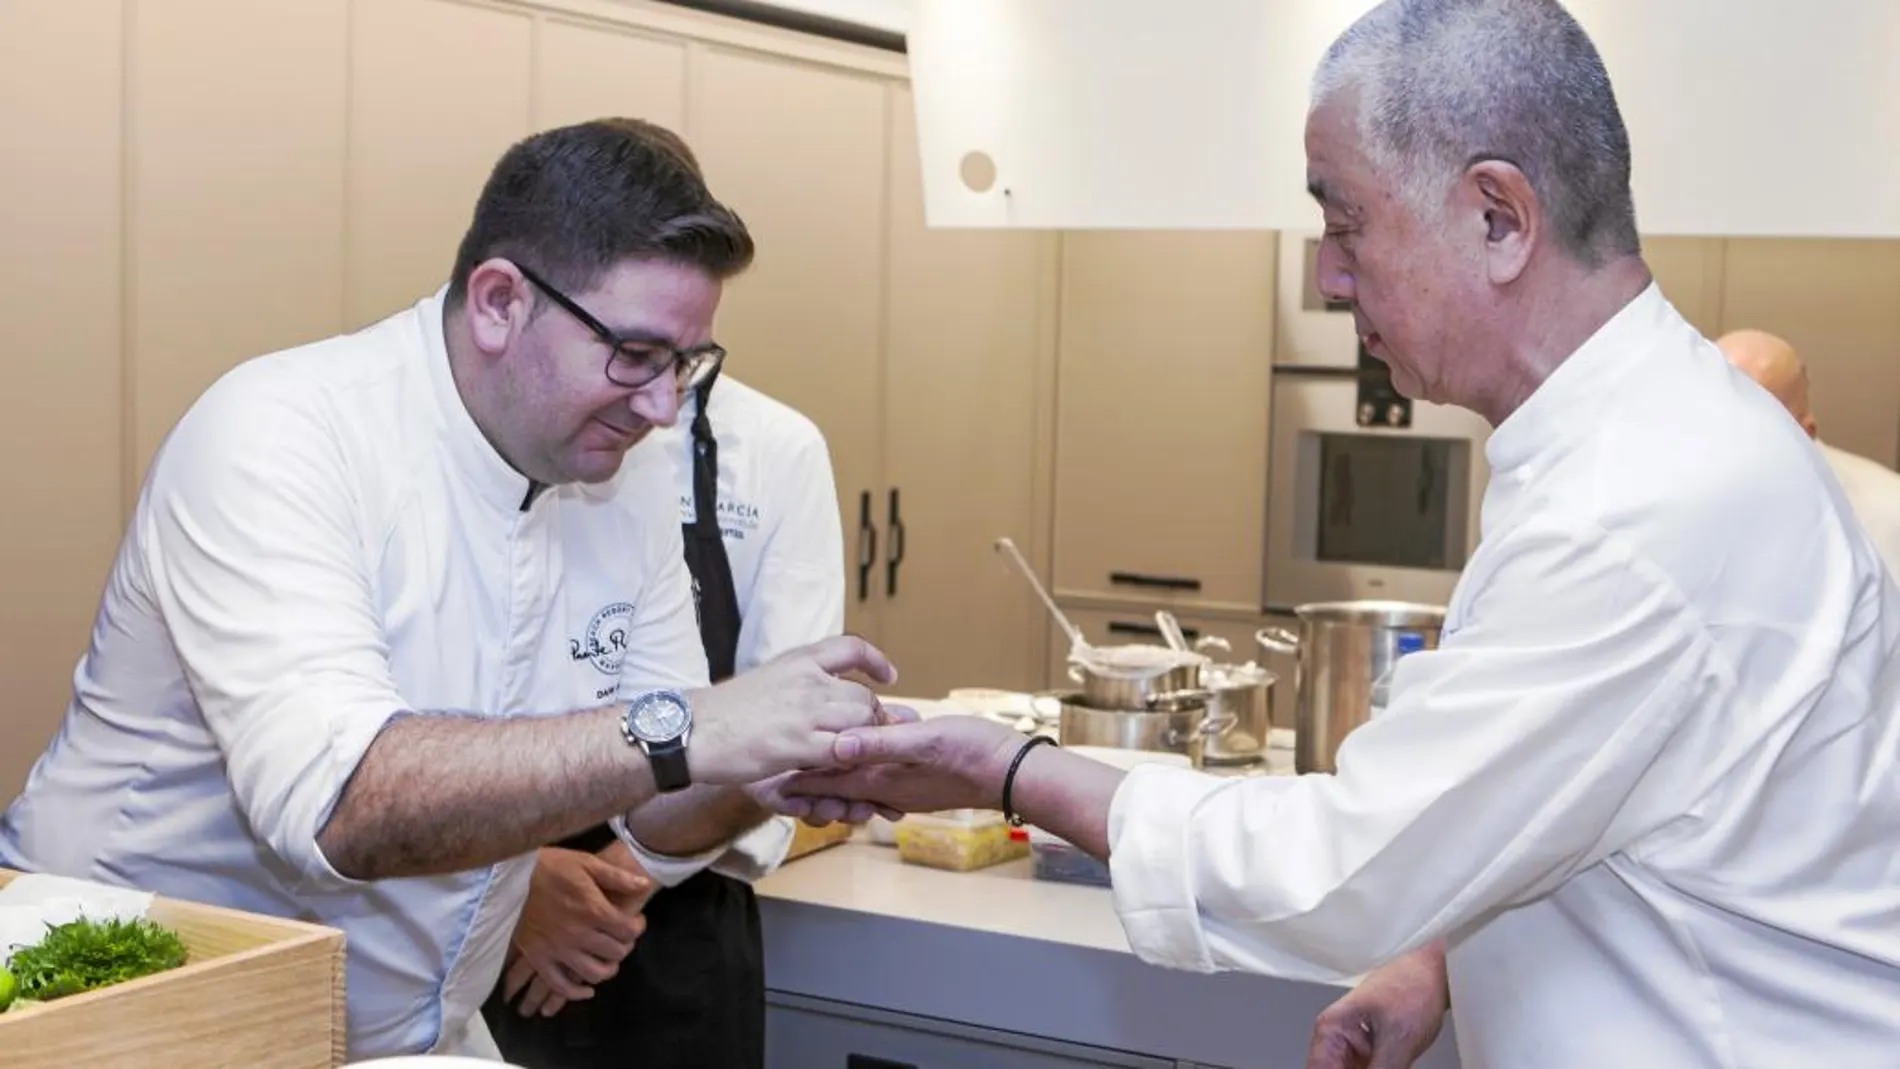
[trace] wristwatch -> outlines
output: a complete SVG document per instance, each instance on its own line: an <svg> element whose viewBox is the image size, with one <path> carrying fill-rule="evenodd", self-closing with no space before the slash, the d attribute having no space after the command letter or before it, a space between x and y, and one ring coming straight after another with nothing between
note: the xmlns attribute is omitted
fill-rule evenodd
<svg viewBox="0 0 1900 1069"><path fill-rule="evenodd" d="M627 745L640 747L649 759L656 787L662 793L682 790L692 783L686 754L692 726L692 711L687 698L676 690L649 690L635 696L628 705L622 721L622 733Z"/></svg>

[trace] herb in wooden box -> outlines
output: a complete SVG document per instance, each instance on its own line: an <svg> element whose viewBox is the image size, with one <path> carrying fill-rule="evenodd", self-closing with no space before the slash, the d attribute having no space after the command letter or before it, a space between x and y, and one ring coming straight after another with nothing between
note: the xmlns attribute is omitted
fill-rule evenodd
<svg viewBox="0 0 1900 1069"><path fill-rule="evenodd" d="M15 950L7 969L17 982L17 998L22 1001L48 1001L182 966L188 954L178 934L148 919L98 921L82 919L52 927L38 944Z"/></svg>

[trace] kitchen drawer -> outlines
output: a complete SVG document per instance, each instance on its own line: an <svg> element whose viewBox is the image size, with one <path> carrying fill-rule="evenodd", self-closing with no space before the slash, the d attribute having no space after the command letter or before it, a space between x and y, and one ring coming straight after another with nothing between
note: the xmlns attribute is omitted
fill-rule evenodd
<svg viewBox="0 0 1900 1069"><path fill-rule="evenodd" d="M1153 1058L858 1006L773 992L767 994L766 1069L1082 1069L1087 1066L1118 1069L1175 1069L1174 1061Z"/></svg>

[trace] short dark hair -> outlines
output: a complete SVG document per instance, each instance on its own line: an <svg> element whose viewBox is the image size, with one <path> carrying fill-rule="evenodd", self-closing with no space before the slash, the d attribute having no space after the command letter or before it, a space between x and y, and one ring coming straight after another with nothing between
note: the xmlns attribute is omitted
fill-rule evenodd
<svg viewBox="0 0 1900 1069"><path fill-rule="evenodd" d="M590 290L615 264L631 260L656 260L694 267L721 281L744 271L754 257L754 242L741 218L711 195L692 151L675 132L642 119L605 118L536 133L511 147L497 163L482 190L452 270L447 298L451 307L464 301L469 275L481 262L497 257L520 261L569 292Z"/></svg>

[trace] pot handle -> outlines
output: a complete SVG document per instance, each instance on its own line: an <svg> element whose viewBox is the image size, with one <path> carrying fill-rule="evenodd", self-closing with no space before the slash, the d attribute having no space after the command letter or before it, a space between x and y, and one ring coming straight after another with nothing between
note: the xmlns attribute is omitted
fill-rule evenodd
<svg viewBox="0 0 1900 1069"><path fill-rule="evenodd" d="M1283 628L1267 627L1256 632L1255 641L1263 648L1284 654L1298 656L1300 641L1298 637Z"/></svg>
<svg viewBox="0 0 1900 1069"><path fill-rule="evenodd" d="M1067 667L1067 676L1073 682L1079 684L1085 683L1081 666L1072 664Z"/></svg>
<svg viewBox="0 0 1900 1069"><path fill-rule="evenodd" d="M1237 725L1239 717L1233 714L1217 714L1204 719L1195 727L1186 732L1170 730L1167 741L1169 745L1184 745L1198 739L1217 737Z"/></svg>
<svg viewBox="0 0 1900 1069"><path fill-rule="evenodd" d="M1195 653L1211 648L1218 649L1227 653L1232 653L1232 646L1226 639L1218 635L1207 634L1200 637L1194 644Z"/></svg>

